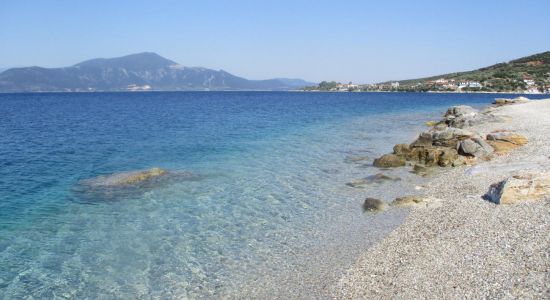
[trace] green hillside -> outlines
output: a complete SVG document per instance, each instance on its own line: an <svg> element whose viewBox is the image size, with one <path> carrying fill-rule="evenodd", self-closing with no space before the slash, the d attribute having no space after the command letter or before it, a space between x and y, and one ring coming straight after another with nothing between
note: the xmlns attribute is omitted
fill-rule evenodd
<svg viewBox="0 0 550 300"><path fill-rule="evenodd" d="M537 89L541 92L549 88L550 82L550 51L533 55L510 61L506 63L501 63L487 67L472 71L453 73L429 77L425 78L399 81L399 90L452 90L453 88L450 82L454 79L454 85L459 86L460 82L478 82L482 87L468 87L462 89L465 90L494 91L523 91ZM447 80L447 84L434 82L441 79Z"/></svg>
<svg viewBox="0 0 550 300"><path fill-rule="evenodd" d="M550 93L550 51L533 55L471 71L446 74L417 79L385 82L376 84L357 85L352 83L347 84L331 81L332 82L323 81L319 85L306 87L301 90L308 91L351 91L355 92L366 91L405 91L426 92L430 91L449 92L502 92L525 93Z"/></svg>

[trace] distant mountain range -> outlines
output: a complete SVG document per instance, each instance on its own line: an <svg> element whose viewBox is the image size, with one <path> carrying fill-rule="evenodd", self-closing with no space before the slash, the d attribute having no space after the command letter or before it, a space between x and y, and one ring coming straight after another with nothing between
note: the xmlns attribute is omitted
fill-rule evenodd
<svg viewBox="0 0 550 300"><path fill-rule="evenodd" d="M298 79L279 78L264 80L250 80L236 76L222 70L215 70L198 67L186 67L155 53L146 52L115 58L101 58L88 60L69 67L56 68L28 67L8 69L0 73L0 92L52 92L56 91L73 92L98 91L185 91L208 90L292 90L313 84L313 83Z"/></svg>

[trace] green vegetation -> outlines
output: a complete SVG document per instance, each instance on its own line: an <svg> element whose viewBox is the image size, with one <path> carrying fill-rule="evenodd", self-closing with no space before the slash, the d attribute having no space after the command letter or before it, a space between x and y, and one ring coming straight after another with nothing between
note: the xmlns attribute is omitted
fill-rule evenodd
<svg viewBox="0 0 550 300"><path fill-rule="evenodd" d="M420 91L435 90L440 91L453 90L452 85L459 87L460 83L475 82L479 83L482 87L463 87L461 91L514 92L518 92L533 89L543 92L549 88L550 82L550 51L514 60L507 63L502 63L472 71L462 72L447 74L425 78L399 81L400 85L399 90L406 91ZM448 84L437 84L435 81L442 78L446 80ZM528 84L531 80L534 84Z"/></svg>
<svg viewBox="0 0 550 300"><path fill-rule="evenodd" d="M430 91L451 92L527 92L531 93L538 92L550 92L550 51L533 55L510 61L510 62L497 64L487 67L472 71L453 73L417 79L406 80L364 85L342 84L334 81L323 81L317 86L312 86L302 89L308 91L381 91L426 92Z"/></svg>
<svg viewBox="0 0 550 300"><path fill-rule="evenodd" d="M323 91L328 91L332 90L337 89L338 86L341 85L339 82L332 81L328 82L327 81L323 81L317 86L309 86L302 89L308 91L314 90Z"/></svg>

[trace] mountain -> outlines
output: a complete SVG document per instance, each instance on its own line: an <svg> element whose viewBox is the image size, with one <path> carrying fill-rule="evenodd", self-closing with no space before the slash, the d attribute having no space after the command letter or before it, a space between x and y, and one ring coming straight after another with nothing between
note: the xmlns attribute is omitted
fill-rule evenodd
<svg viewBox="0 0 550 300"><path fill-rule="evenodd" d="M452 73L416 79L398 81L400 90L453 90L454 86L459 87L460 83L468 85L462 90L473 90L499 92L543 92L550 88L550 51L545 52L501 63L471 71Z"/></svg>
<svg viewBox="0 0 550 300"><path fill-rule="evenodd" d="M147 90L170 91L203 90L293 90L312 84L300 79L290 79L282 78L263 80L248 80L231 74L222 70L215 70L197 67L186 67L155 53L146 52L115 58L100 58L88 60L69 67L56 68L29 67L8 69L0 74L0 92L20 92L83 91L136 91Z"/></svg>

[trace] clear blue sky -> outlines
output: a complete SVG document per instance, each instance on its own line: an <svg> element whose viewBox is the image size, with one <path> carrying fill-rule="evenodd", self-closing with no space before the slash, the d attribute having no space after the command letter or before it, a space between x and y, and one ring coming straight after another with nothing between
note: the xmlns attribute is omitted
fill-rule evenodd
<svg viewBox="0 0 550 300"><path fill-rule="evenodd" d="M0 4L0 67L39 65L48 67L67 66L89 58L102 57L114 57L137 52L152 51L187 66L201 66L224 70L251 79L261 79L273 77L298 77L313 81L328 80L350 81L364 83L396 79L402 79L477 68L531 54L550 50L550 0L482 1L313 1L298 0L258 1L221 0L173 1L79 1L50 0L34 1L2 0Z"/></svg>

